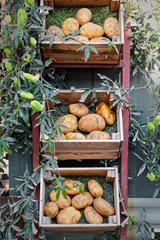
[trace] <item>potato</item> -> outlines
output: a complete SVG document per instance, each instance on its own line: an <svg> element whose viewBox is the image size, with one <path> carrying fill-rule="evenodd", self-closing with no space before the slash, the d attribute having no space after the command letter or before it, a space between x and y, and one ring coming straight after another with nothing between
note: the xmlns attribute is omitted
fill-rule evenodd
<svg viewBox="0 0 160 240"><path fill-rule="evenodd" d="M45 215L51 217L49 218L53 218L58 214L59 208L57 204L58 203L52 202L48 202L44 207L44 211Z"/></svg>
<svg viewBox="0 0 160 240"><path fill-rule="evenodd" d="M77 224L81 217L81 213L72 206L71 206L69 207L68 207L60 211L56 218L57 219L57 223L60 224Z"/></svg>
<svg viewBox="0 0 160 240"><path fill-rule="evenodd" d="M113 207L112 207L110 203L105 200L101 198L96 198L93 203L93 205L96 211L103 216L106 217L114 215L115 211Z"/></svg>
<svg viewBox="0 0 160 240"><path fill-rule="evenodd" d="M81 9L77 11L76 18L80 25L82 25L89 22L91 20L92 16L92 15L91 11L87 8L81 8Z"/></svg>
<svg viewBox="0 0 160 240"><path fill-rule="evenodd" d="M51 37L54 32L55 33L59 33L63 38L64 34L63 32L59 27L55 26L51 26L48 28L48 32L51 33L53 33L48 35L50 36L48 37ZM57 36L55 36L53 42L60 42L58 41L62 42L62 40Z"/></svg>
<svg viewBox="0 0 160 240"><path fill-rule="evenodd" d="M54 26L52 26L48 28L48 32L51 33L58 33L62 36L64 36L64 34L62 30L63 29L58 28L60 27Z"/></svg>
<svg viewBox="0 0 160 240"><path fill-rule="evenodd" d="M80 133L76 133L70 132L72 133L67 133L66 135L66 139L69 140L85 140L86 139L84 135Z"/></svg>
<svg viewBox="0 0 160 240"><path fill-rule="evenodd" d="M70 206L71 204L71 199L67 194L67 199L65 199L61 191L59 197L58 201L56 200L56 196L57 192L54 190L53 189L50 193L50 199L52 202L56 202L59 208L62 209L63 209Z"/></svg>
<svg viewBox="0 0 160 240"><path fill-rule="evenodd" d="M78 126L81 131L84 132L89 133L93 131L100 131L104 129L106 124L105 125L105 121L103 117L98 114L88 114L84 116L79 120L79 122Z"/></svg>
<svg viewBox="0 0 160 240"><path fill-rule="evenodd" d="M95 37L97 38L93 38L89 41L92 42L106 43L107 44L109 40L107 38L103 37Z"/></svg>
<svg viewBox="0 0 160 240"><path fill-rule="evenodd" d="M67 18L67 20L66 18L62 24L62 29L64 29L63 32L65 35L68 34L73 34L69 31L66 31L68 30L66 29L71 30L74 32L77 30L79 30L79 22L74 18Z"/></svg>
<svg viewBox="0 0 160 240"><path fill-rule="evenodd" d="M57 36L55 36L53 42L62 42L60 43L64 42Z"/></svg>
<svg viewBox="0 0 160 240"><path fill-rule="evenodd" d="M80 35L88 37L89 39L97 37L102 37L104 33L104 31L102 27L96 24L89 22L87 23L82 26L81 25L80 31Z"/></svg>
<svg viewBox="0 0 160 240"><path fill-rule="evenodd" d="M96 107L96 113L101 115L105 120L108 126L109 125L113 125L115 121L115 116L116 118L114 111L110 109L110 107L106 104L108 103L103 102L99 103Z"/></svg>
<svg viewBox="0 0 160 240"><path fill-rule="evenodd" d="M101 197L103 194L103 189L99 183L95 180L92 180L92 179L88 181L88 188L89 190L92 195L93 196L97 198L97 197Z"/></svg>
<svg viewBox="0 0 160 240"><path fill-rule="evenodd" d="M104 23L104 31L107 37L111 38L112 40L113 36L118 36L119 34L119 24L117 19L112 17L110 17L106 19Z"/></svg>
<svg viewBox="0 0 160 240"><path fill-rule="evenodd" d="M88 135L86 138L88 140L95 140L93 139L104 140L111 139L110 135L106 132L100 131L93 131L89 134Z"/></svg>
<svg viewBox="0 0 160 240"><path fill-rule="evenodd" d="M97 213L95 209L91 206L89 206L85 208L84 211L84 215L87 222L91 224L99 224L103 223L103 217L99 214Z"/></svg>
<svg viewBox="0 0 160 240"><path fill-rule="evenodd" d="M59 124L65 126L69 128L69 130L68 130L61 128L60 128L62 133L67 134L68 132L72 132L76 130L77 130L78 125L77 121L77 117L73 115L69 114L65 115L61 117L56 120L55 125L58 125L58 123L61 119L65 118L61 124Z"/></svg>
<svg viewBox="0 0 160 240"><path fill-rule="evenodd" d="M63 182L63 187L67 187L71 189L69 190L65 190L67 194L71 195L75 195L80 193L79 189L75 189L77 188L73 186L78 186L79 185L78 181L74 180L73 180L68 179ZM82 187L84 188L83 184Z"/></svg>
<svg viewBox="0 0 160 240"><path fill-rule="evenodd" d="M62 30L63 29L58 28L60 27L54 26L52 26L48 28L48 32L51 33L53 33L48 35L50 36L49 37L53 36L51 35L54 33L59 33L63 38L64 34ZM53 40L53 42L62 42L62 40L57 36L55 36Z"/></svg>
<svg viewBox="0 0 160 240"><path fill-rule="evenodd" d="M68 41L66 42L77 42L75 43L84 42L89 42L89 39L87 37L79 35L73 36L73 39L66 40ZM75 39L75 40L74 41L74 39Z"/></svg>
<svg viewBox="0 0 160 240"><path fill-rule="evenodd" d="M76 208L76 209L80 209L85 208L88 206L90 206L93 202L94 198L92 196L89 192L84 192L84 194L81 193L77 195L72 198L72 206Z"/></svg>
<svg viewBox="0 0 160 240"><path fill-rule="evenodd" d="M81 118L83 116L87 115L89 113L89 109L88 108L85 104L81 103L77 103L75 104L70 104L69 107L69 112L79 118Z"/></svg>
<svg viewBox="0 0 160 240"><path fill-rule="evenodd" d="M62 137L61 135L57 135L56 141L57 139L57 141L62 140L66 140L66 136L62 133Z"/></svg>

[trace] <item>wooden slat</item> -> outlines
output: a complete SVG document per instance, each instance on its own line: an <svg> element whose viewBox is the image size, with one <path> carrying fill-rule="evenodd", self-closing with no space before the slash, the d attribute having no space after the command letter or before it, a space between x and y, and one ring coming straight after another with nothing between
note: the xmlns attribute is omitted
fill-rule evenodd
<svg viewBox="0 0 160 240"><path fill-rule="evenodd" d="M45 6L49 6L53 8L54 8L54 5L53 0L44 0L44 4Z"/></svg>
<svg viewBox="0 0 160 240"><path fill-rule="evenodd" d="M46 224L41 226L43 230L48 231L54 232L54 231L58 232L59 231L113 231L118 227L117 224L103 224L105 225L99 224L95 225L95 224L90 225L88 224L77 224L75 227L75 224L73 224L66 226L66 224L61 224L61 226L54 224Z"/></svg>
<svg viewBox="0 0 160 240"><path fill-rule="evenodd" d="M108 153L107 151L99 152L80 152L74 151L76 152L56 152L56 157L60 160L82 159L89 159L87 160L92 159L90 160L97 159L114 159L112 158L117 159L119 156L119 151L113 151ZM49 155L50 155L50 152L44 152Z"/></svg>
<svg viewBox="0 0 160 240"><path fill-rule="evenodd" d="M99 1L95 0L51 0L53 1L55 6L106 6L110 4L111 0L97 0Z"/></svg>
<svg viewBox="0 0 160 240"><path fill-rule="evenodd" d="M114 183L114 194L115 204L116 214L117 220L117 224L120 225L120 213L119 198L119 182L118 169L119 168L115 167L115 179L113 185Z"/></svg>
<svg viewBox="0 0 160 240"><path fill-rule="evenodd" d="M76 152L77 151L82 152L82 151L86 152L97 151L105 151L119 150L120 141L118 140L82 140L61 140L58 142L56 142L56 152L64 151L67 152L73 151L72 150ZM46 151L49 151L48 147L47 149L46 147Z"/></svg>
<svg viewBox="0 0 160 240"><path fill-rule="evenodd" d="M120 1L121 0L111 0L111 12L119 11Z"/></svg>
<svg viewBox="0 0 160 240"><path fill-rule="evenodd" d="M60 101L61 103L66 105L79 102L80 99L82 94L85 91L83 90L77 90L73 91L69 90L62 90L56 95L56 99ZM109 102L109 98L110 96L103 90L97 90L96 92L98 96L98 100L97 103L100 102L104 102L108 103ZM89 104L91 99L92 94L89 94L84 103L87 104ZM51 104L50 103L50 108L53 109L53 105ZM86 80L87 82L87 79Z"/></svg>
<svg viewBox="0 0 160 240"><path fill-rule="evenodd" d="M81 51L75 51L78 49L83 45L79 44L64 44L66 43L62 44L54 43L50 48L50 45L48 41L44 41L42 42L43 56L44 60L51 58L53 59L53 64L56 63L78 63L85 64L84 57L84 49L79 50ZM110 52L106 52L108 47L106 43L105 45L92 44L92 46L95 46L99 54L96 54L91 51L90 57L89 58L87 62L87 64L117 64L119 63L121 54L117 54L116 50L113 47ZM121 48L123 48L119 45L117 45L117 50L118 48L119 53L121 53Z"/></svg>
<svg viewBox="0 0 160 240"><path fill-rule="evenodd" d="M75 176L73 175L80 176L96 176L100 177L105 178L108 171L114 171L114 168L110 167L112 168L100 168L96 167L98 168L68 168L70 169L66 168L60 168L54 172L57 176L58 174L58 172L62 175L66 177L67 176ZM51 170L47 170L47 172L49 171L53 171Z"/></svg>
<svg viewBox="0 0 160 240"><path fill-rule="evenodd" d="M119 206L118 208L119 202L119 195L117 195L118 183L119 182L115 180L118 179L118 175L117 168L114 167L110 168L69 168L71 169L65 168L60 168L54 172L54 173L58 175L60 173L62 177L77 176L83 176L81 177L90 176L100 176L105 179L106 179L106 175L108 171L113 173L114 177L115 176L113 184L114 192L114 201L115 215L108 218L108 223L100 224L52 224L50 223L50 219L44 216L44 209L43 211L44 205L45 193L46 185L43 179L43 173L41 170L41 178L40 187L41 191L40 202L40 227L41 227L46 231L112 231L116 229L119 225ZM47 172L51 172L53 171L49 168L48 167ZM44 175L50 175L50 173L48 173Z"/></svg>
<svg viewBox="0 0 160 240"><path fill-rule="evenodd" d="M125 109L127 110L123 111L123 116L124 136L124 141L121 159L121 191L124 204L124 207L127 209L128 188L128 147L129 141L128 143L129 125L129 109ZM127 27L124 34L125 38L124 39L124 45L123 54L124 62L124 66L122 74L122 83L125 88L129 89L130 87L130 40L129 36L130 32L130 19L128 19L127 23ZM120 239L123 240L127 240L127 227L126 225L123 229L121 226L120 233ZM125 220L126 216L122 215L121 216L121 222L123 222ZM129 95L127 95L127 100L129 100ZM122 206L121 208L121 213L122 211Z"/></svg>
<svg viewBox="0 0 160 240"><path fill-rule="evenodd" d="M44 210L45 198L45 191L46 187L43 177L43 171L41 168L40 183L40 194L39 209L39 226L42 226L43 222L44 211L43 208Z"/></svg>

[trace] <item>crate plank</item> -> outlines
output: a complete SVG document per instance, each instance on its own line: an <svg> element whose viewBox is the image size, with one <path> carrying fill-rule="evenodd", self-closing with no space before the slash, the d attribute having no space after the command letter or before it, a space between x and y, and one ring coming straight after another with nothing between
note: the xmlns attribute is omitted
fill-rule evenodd
<svg viewBox="0 0 160 240"><path fill-rule="evenodd" d="M54 2L55 6L106 6L110 4L111 2L111 0L97 0L99 1L95 0L51 0Z"/></svg>
<svg viewBox="0 0 160 240"><path fill-rule="evenodd" d="M120 0L111 0L111 12L118 11L119 9L120 4Z"/></svg>
<svg viewBox="0 0 160 240"><path fill-rule="evenodd" d="M49 218L44 216L44 210L43 212L44 205L45 193L46 185L43 178L43 171L41 170L40 194L40 216L39 225L46 231L112 231L119 227L120 225L119 201L118 176L118 171L117 167L112 167L110 168L69 168L71 169L65 168L60 168L54 172L58 176L60 172L60 175L64 177L75 176L83 176L81 177L90 176L99 176L107 180L107 174L110 175L110 174L114 176L109 180L113 181L114 195L114 201L115 215L109 217L108 219L108 223L98 224L52 224ZM45 176L47 175L50 176L52 172L52 169L48 168L46 171Z"/></svg>
<svg viewBox="0 0 160 240"><path fill-rule="evenodd" d="M65 63L69 64L70 63L80 63L85 64L84 59L84 49L79 50L81 51L75 51L78 49L83 45L81 44L76 44L70 43L72 44L66 43L54 43L50 48L50 45L48 41L43 41L42 43L42 47L43 57L45 61L50 58L54 59L53 60L53 64L56 63ZM87 62L87 64L118 64L120 60L122 47L121 45L117 45L117 47L119 54L116 52L115 48L112 48L108 53L107 48L108 48L107 44L90 44L88 45L95 46L99 54L95 54L92 50L89 58Z"/></svg>

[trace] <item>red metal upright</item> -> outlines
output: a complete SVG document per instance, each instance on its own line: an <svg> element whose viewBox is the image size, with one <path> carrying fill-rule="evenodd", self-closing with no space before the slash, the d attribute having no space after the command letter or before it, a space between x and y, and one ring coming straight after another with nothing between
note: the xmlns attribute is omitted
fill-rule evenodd
<svg viewBox="0 0 160 240"><path fill-rule="evenodd" d="M127 209L128 188L128 145L129 125L129 110L127 109L123 111L123 123L124 135L124 139L121 156L121 191L124 203L125 208ZM124 64L122 70L122 84L126 89L130 88L130 41L128 37L129 37L130 29L130 22L128 19L128 22L126 30L124 32L124 38L123 57L123 62ZM126 225L123 229L121 226L120 233L120 240L127 240L127 227ZM124 221L125 217L121 214L121 222ZM129 100L129 94L127 97L127 100ZM122 209L121 207L121 211L122 213Z"/></svg>

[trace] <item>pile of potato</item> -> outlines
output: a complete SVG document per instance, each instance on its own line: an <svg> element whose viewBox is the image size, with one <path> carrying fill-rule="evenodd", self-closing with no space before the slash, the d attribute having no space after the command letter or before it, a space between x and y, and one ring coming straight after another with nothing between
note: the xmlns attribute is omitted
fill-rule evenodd
<svg viewBox="0 0 160 240"><path fill-rule="evenodd" d="M106 132L101 131L106 127L106 124L110 126L114 124L115 120L115 112L112 110L110 108L105 102L100 102L96 107L96 113L94 114L89 114L89 110L87 106L85 104L81 103L70 104L69 106L69 110L70 114L65 115L61 117L56 120L55 125L58 125L59 121L63 119L64 118L63 123L62 121L61 125L66 126L69 130L65 129L61 127L62 135L63 136L58 136L58 140L92 140L97 139L102 140L111 139L111 136ZM78 128L81 132L88 133L90 133L86 136L85 136L81 133L75 132ZM79 122L78 120L79 117Z"/></svg>
<svg viewBox="0 0 160 240"><path fill-rule="evenodd" d="M75 187L78 186L78 181L68 179L63 182L63 187L66 187L70 189L66 190L65 190L67 194L67 199L65 199L61 192L58 201L56 199L56 191L54 190L53 189L50 193L50 198L51 202L48 202L44 207L44 211L45 215L50 217L51 218L56 218L58 224L77 224L81 218L81 214L79 210L84 208L84 215L87 222L91 224L99 224L103 223L103 217L106 217L111 216L115 214L115 210L110 204L110 203L105 200L101 198L103 194L103 189L101 185L95 180L92 180L92 179L88 181L88 186L89 192L84 192L84 194L80 193L79 189ZM69 195L75 196L71 199Z"/></svg>
<svg viewBox="0 0 160 240"><path fill-rule="evenodd" d="M74 41L74 39L78 42L100 42L105 43L107 39L107 38L103 37L104 33L108 38L113 39L113 36L118 36L119 34L119 23L117 19L112 17L107 18L104 22L104 23L103 27L97 24L90 22L92 17L92 14L89 8L81 8L77 13L75 18L66 18L62 24L62 29L56 26L52 26L48 28L48 32L51 33L59 33L62 37L67 34L71 34L71 32L67 30L72 30L74 33L76 30L80 30L80 35L74 36L72 40L69 39L68 41ZM59 37L56 36L54 39L54 42L61 41Z"/></svg>

